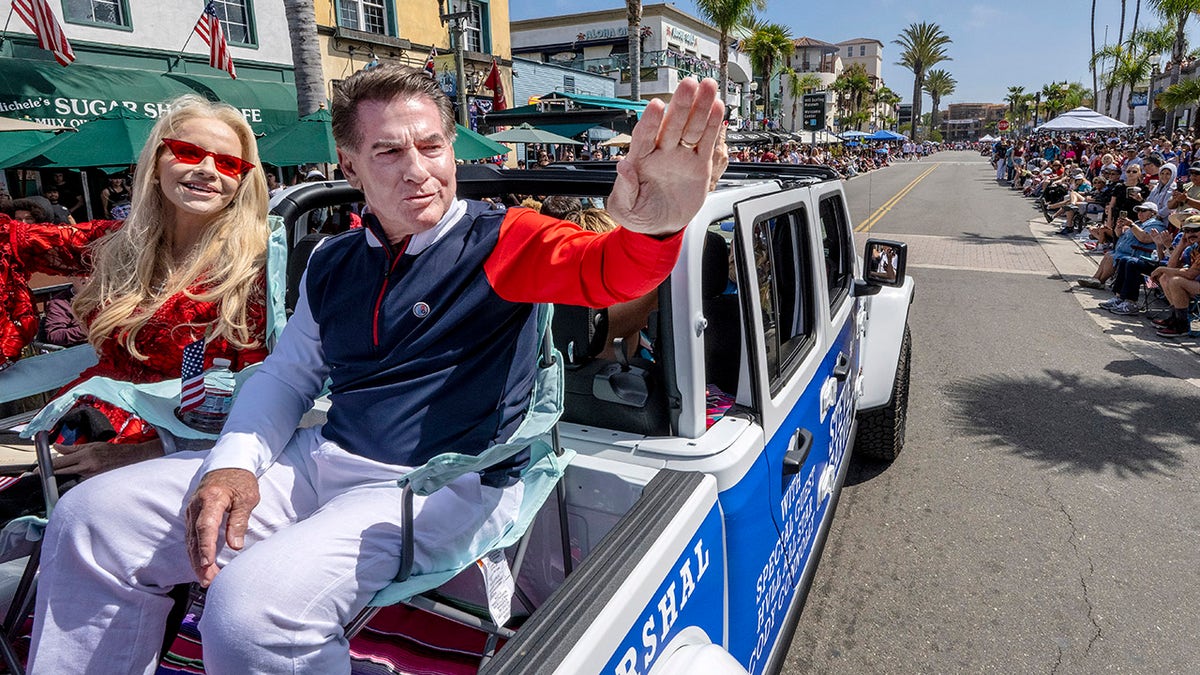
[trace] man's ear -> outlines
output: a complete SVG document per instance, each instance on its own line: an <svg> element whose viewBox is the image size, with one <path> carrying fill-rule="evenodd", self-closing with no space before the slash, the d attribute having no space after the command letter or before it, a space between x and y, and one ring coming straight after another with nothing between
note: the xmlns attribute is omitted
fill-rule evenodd
<svg viewBox="0 0 1200 675"><path fill-rule="evenodd" d="M348 153L344 152L341 147L336 148L338 159L338 165L348 183L353 187L361 189L361 183L355 170L354 161Z"/></svg>

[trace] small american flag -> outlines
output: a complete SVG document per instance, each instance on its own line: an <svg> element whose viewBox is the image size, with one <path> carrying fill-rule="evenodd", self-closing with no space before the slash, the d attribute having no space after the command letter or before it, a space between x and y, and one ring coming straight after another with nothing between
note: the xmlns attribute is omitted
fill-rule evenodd
<svg viewBox="0 0 1200 675"><path fill-rule="evenodd" d="M436 79L436 73L434 60L437 55L436 47L431 47L431 50L424 65L424 72L431 78Z"/></svg>
<svg viewBox="0 0 1200 675"><path fill-rule="evenodd" d="M13 0L12 6L16 13L27 25L37 37L39 48L52 51L57 62L64 66L69 65L76 58L70 45L59 23L50 8L46 0Z"/></svg>
<svg viewBox="0 0 1200 675"><path fill-rule="evenodd" d="M210 0L206 5L202 14L194 28L195 33L210 47L210 66L227 71L233 79L237 79L233 61L219 20L214 2Z"/></svg>
<svg viewBox="0 0 1200 675"><path fill-rule="evenodd" d="M205 398L204 375L204 360L205 340L202 338L184 347L181 371L181 390L180 413L184 413L197 408L202 404Z"/></svg>

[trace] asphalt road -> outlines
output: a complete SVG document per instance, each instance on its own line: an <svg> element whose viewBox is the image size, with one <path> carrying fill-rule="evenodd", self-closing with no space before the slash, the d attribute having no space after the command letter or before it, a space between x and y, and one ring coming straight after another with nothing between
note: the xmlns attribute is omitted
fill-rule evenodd
<svg viewBox="0 0 1200 675"><path fill-rule="evenodd" d="M904 163L847 182L852 218L874 236L908 241L917 291L909 319L913 336L912 388L906 449L891 466L854 463L818 571L787 659L784 672L885 673L1003 672L1007 673L1200 672L1200 483L1200 390L1122 348L1066 285L1030 228L1031 203L992 181L987 160L972 152L944 152L920 162Z"/></svg>

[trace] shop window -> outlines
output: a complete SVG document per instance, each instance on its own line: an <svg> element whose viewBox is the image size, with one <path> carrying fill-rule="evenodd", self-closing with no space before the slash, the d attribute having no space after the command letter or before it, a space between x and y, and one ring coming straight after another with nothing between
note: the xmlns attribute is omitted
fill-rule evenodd
<svg viewBox="0 0 1200 675"><path fill-rule="evenodd" d="M390 34L387 10L383 0L337 0L338 10L338 26L346 28L381 35L386 35Z"/></svg>
<svg viewBox="0 0 1200 675"><path fill-rule="evenodd" d="M213 4L228 42L232 44L247 45L257 45L253 22L253 11L252 0L213 0Z"/></svg>
<svg viewBox="0 0 1200 675"><path fill-rule="evenodd" d="M131 28L128 7L126 0L64 0L63 7L64 17L67 22L72 23L100 25L108 27Z"/></svg>
<svg viewBox="0 0 1200 675"><path fill-rule="evenodd" d="M491 53L488 3L477 0L469 0L464 3L464 10L470 14L464 24L464 38L466 50L483 53Z"/></svg>

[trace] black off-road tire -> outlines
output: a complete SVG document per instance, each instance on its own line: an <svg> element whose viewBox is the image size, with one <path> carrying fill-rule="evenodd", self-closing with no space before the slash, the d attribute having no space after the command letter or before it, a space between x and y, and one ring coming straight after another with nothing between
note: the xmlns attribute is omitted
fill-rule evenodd
<svg viewBox="0 0 1200 675"><path fill-rule="evenodd" d="M897 368L897 372L889 402L884 407L858 413L858 426L854 453L860 457L889 462L895 459L903 449L905 438L910 379L911 337L907 324L904 333Z"/></svg>

